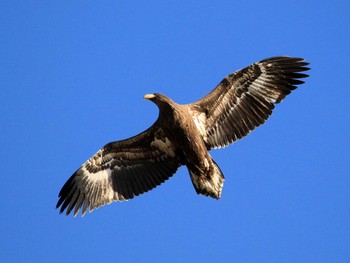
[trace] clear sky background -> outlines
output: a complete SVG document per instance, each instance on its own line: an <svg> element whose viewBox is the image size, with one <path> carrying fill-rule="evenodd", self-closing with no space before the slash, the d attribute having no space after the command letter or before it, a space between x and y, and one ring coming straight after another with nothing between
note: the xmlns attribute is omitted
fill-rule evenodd
<svg viewBox="0 0 350 263"><path fill-rule="evenodd" d="M350 262L350 161L349 114L350 1L342 1L14 1L0 2L1 39L0 44L0 124L1 161L0 262ZM128 202L111 204L98 209L82 218L60 215L55 207L59 190L72 173L104 144L132 136L146 129L157 119L158 107L142 98L145 93L162 92L180 103L189 103L208 93L228 74L261 59L276 55L288 55L306 58L312 69L306 82L277 107L269 121L242 140L227 148L211 152L227 178L220 201L196 195L186 169L182 168L165 184Z"/></svg>

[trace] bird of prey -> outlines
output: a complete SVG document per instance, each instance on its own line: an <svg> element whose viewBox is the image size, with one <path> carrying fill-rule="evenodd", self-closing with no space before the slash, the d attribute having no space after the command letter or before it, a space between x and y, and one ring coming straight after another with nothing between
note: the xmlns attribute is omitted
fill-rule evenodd
<svg viewBox="0 0 350 263"><path fill-rule="evenodd" d="M298 85L304 83L301 79L309 76L301 72L309 70L304 59L284 56L277 56L260 61L226 76L210 93L198 101L188 104L178 104L166 96L158 93L144 95L144 98L151 101L159 107L159 116L155 123L145 131L129 139L108 143L80 167L69 179L64 185L59 193L59 199L56 208L60 208L60 213L65 211L68 216L72 211L75 217L81 209L82 217L87 212L115 201L127 200L151 190L171 177L181 165L186 165L196 193L220 199L224 181L224 175L209 153L209 150L224 147L242 138L266 121L272 113L275 104L279 103Z"/></svg>

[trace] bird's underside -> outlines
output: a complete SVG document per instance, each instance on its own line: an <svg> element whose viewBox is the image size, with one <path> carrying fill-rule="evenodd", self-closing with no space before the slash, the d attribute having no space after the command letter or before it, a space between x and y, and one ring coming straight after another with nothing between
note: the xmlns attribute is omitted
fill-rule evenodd
<svg viewBox="0 0 350 263"><path fill-rule="evenodd" d="M56 207L60 209L61 213L65 211L68 216L72 211L75 217L81 209L83 216L86 212L112 202L127 200L151 190L171 177L181 165L185 165L188 170L194 187L197 193L219 199L222 191L224 177L219 167L209 154L209 150L226 146L240 139L265 122L271 114L275 104L281 102L298 85L304 83L300 79L309 76L300 72L308 71L307 63L302 58L280 57L273 57L253 64L227 76L208 95L193 103L185 105L181 105L174 102L169 98L160 94L146 94L145 98L155 103L159 109L159 116L156 122L145 131L129 139L109 143L102 148L76 171L63 186L59 194L59 200Z"/></svg>

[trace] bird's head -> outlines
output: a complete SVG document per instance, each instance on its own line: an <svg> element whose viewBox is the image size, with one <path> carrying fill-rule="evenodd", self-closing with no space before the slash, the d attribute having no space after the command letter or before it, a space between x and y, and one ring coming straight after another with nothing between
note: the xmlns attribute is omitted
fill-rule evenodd
<svg viewBox="0 0 350 263"><path fill-rule="evenodd" d="M159 106L163 104L171 104L174 102L166 96L158 93L154 93L152 94L148 94L144 95L144 98L153 102Z"/></svg>
<svg viewBox="0 0 350 263"><path fill-rule="evenodd" d="M154 94L148 94L144 95L144 98L151 101L157 105L160 110L160 111L164 111L169 110L175 107L176 107L177 104L171 100L171 99L166 96L162 94L156 93L152 93Z"/></svg>
<svg viewBox="0 0 350 263"><path fill-rule="evenodd" d="M156 100L157 94L158 93L154 93L152 94L148 94L144 95L144 97L145 99L153 101Z"/></svg>

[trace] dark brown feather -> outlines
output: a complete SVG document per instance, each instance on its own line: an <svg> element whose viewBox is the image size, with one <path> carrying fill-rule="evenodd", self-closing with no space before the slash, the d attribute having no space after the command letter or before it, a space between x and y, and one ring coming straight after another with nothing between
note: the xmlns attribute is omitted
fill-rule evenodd
<svg viewBox="0 0 350 263"><path fill-rule="evenodd" d="M275 104L280 102L293 90L299 85L304 82L299 79L309 76L299 72L308 71L307 64L302 58L281 57L272 57L274 58L265 59L258 62L231 74L224 78L214 90L198 101L189 105L193 111L198 111L197 115L204 112L206 115L205 128L207 133L202 135L206 138L207 149L223 147L245 136L251 131L266 121L271 114Z"/></svg>
<svg viewBox="0 0 350 263"><path fill-rule="evenodd" d="M82 216L86 213L88 209L91 211L101 206L109 203L113 201L121 201L131 199L154 188L162 183L174 174L180 165L180 161L176 157L172 158L163 151L157 149L157 144L151 145L154 140L154 133L158 131L158 137L162 134L159 130L158 123L155 123L151 128L141 134L130 139L107 144L77 170L66 183L61 190L59 194L59 200L56 207L60 207L60 213L66 211L67 216L73 209L76 216L83 205Z"/></svg>

